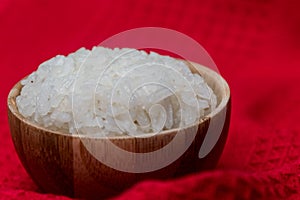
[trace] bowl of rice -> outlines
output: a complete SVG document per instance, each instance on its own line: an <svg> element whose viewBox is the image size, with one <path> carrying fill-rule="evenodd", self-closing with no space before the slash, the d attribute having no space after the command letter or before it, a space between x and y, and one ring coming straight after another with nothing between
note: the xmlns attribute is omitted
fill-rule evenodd
<svg viewBox="0 0 300 200"><path fill-rule="evenodd" d="M217 163L225 145L229 127L230 115L230 92L228 84L217 72L199 64L160 55L156 53L126 48L121 49L117 48L113 49L101 47L94 47L91 51L83 48L66 56L59 55L41 64L38 69L17 83L10 92L8 98L8 113L12 139L18 155L24 167L33 180L43 191L75 197L86 198L100 198L109 197L117 194L141 180L152 179L169 179L200 171L214 168Z"/></svg>

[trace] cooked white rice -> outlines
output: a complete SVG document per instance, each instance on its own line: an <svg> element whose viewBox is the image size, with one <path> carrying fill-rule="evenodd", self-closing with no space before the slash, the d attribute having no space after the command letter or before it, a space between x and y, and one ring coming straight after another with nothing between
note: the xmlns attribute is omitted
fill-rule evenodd
<svg viewBox="0 0 300 200"><path fill-rule="evenodd" d="M20 82L23 86L20 94L16 100L19 111L24 117L41 126L54 130L58 130L73 134L87 134L96 136L115 135L137 135L145 133L154 133L164 130L192 125L216 108L217 101L215 94L200 75L192 73L184 62L167 56L163 56L153 52L149 53L133 49L112 49L101 47L94 47L91 51L83 48L66 56L59 55L41 64L38 69Z"/></svg>

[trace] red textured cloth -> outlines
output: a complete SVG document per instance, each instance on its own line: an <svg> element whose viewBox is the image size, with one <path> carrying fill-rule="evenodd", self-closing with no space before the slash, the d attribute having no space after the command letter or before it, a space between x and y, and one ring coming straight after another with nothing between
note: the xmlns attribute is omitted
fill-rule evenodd
<svg viewBox="0 0 300 200"><path fill-rule="evenodd" d="M232 96L232 117L228 141L218 166L210 171L190 175L176 180L162 181L146 181L139 183L115 198L119 200L128 199L294 199L300 199L300 112L299 78L300 66L300 3L296 0L254 0L250 1L230 0L211 0L207 1L189 0L158 1L150 0L137 1L131 0L104 1L92 0L81 1L2 0L0 4L0 64L1 68L0 103L0 199L69 199L66 197L41 193L22 167L14 149L10 136L6 108L6 98L10 89L17 81L37 68L40 63L58 54L67 54L83 46L90 48L110 36L127 29L145 26L156 26L174 29L190 36L203 45L214 59L221 73L230 84Z"/></svg>

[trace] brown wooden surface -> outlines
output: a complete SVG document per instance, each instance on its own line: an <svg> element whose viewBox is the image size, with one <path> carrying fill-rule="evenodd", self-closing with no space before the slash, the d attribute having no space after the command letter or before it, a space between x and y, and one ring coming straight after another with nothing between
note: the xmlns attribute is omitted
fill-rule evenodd
<svg viewBox="0 0 300 200"><path fill-rule="evenodd" d="M133 138L135 137L105 138L96 138L80 137L77 135L70 135L48 130L37 126L29 122L19 114L16 106L15 99L20 93L21 86L19 82L11 91L8 98L8 114L12 137L15 147L20 159L28 173L41 189L47 192L79 197L92 198L107 197L117 193L129 187L133 184L144 179L165 179L172 178L189 173L212 168L216 165L224 146L228 132L230 115L230 94L229 89L225 81L215 73L198 65L190 66L194 72L197 69L217 94L219 105L215 112L211 113L207 118L197 125L198 130L194 141L185 153L176 161L164 168L156 171L144 173L131 173L119 171L109 167L100 162L86 149L85 144L88 143L92 145L96 148L103 149L108 142L111 141L122 149L129 151L139 153L144 152L151 152L161 148L166 145L173 139L178 130L171 130L149 137ZM198 158L199 150L208 128L211 117L216 117L221 109L227 109L226 122L221 136L217 144L211 152L203 159ZM184 138L192 131L190 127L181 132ZM107 155L112 156L110 152L106 152Z"/></svg>

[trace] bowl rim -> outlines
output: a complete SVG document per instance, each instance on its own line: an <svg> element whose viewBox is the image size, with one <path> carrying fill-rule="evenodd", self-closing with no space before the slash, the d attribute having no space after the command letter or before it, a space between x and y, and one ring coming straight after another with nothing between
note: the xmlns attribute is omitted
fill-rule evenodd
<svg viewBox="0 0 300 200"><path fill-rule="evenodd" d="M136 136L125 135L119 136L112 136L94 137L89 135L79 134L74 134L66 133L49 129L48 129L28 120L19 113L16 103L15 98L20 94L22 86L21 81L25 79L27 76L23 78L13 86L8 95L7 100L7 105L9 112L10 112L21 121L26 124L37 129L53 134L70 137L74 138L87 139L104 139L117 140L137 138L142 138L140 139L146 138L165 135L167 134L171 134L175 132L179 132L181 130L190 128L196 126L214 117L221 111L226 108L231 96L229 86L225 79L217 72L207 67L197 63L190 61L184 61L188 63L189 67L193 67L198 73L202 72L209 75L210 77L214 77L215 81L218 85L223 87L222 96L221 100L215 109L207 115L195 123L189 126L176 128L162 131L153 135L154 134L143 134Z"/></svg>

